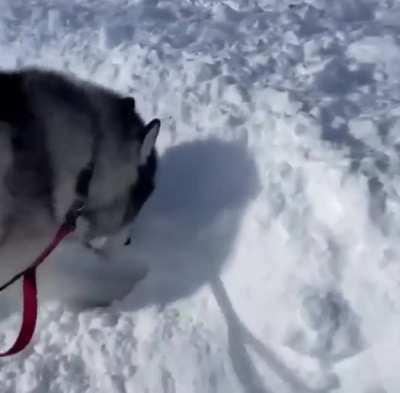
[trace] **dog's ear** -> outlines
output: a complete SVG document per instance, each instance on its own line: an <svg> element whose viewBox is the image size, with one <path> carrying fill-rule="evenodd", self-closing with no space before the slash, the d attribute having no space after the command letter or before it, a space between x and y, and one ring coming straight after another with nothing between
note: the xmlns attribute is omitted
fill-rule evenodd
<svg viewBox="0 0 400 393"><path fill-rule="evenodd" d="M160 129L161 123L159 119L154 119L148 123L144 128L143 133L143 137L140 149L140 165L145 164L151 153L155 145L156 140Z"/></svg>

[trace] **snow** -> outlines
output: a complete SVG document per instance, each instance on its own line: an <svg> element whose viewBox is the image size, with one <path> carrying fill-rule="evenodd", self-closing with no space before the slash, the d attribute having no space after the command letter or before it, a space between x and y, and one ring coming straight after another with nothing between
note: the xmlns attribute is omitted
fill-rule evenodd
<svg viewBox="0 0 400 393"><path fill-rule="evenodd" d="M161 156L158 188L135 224L132 246L123 248L118 238L110 246L108 259L93 255L73 244L65 244L41 271L39 277L41 304L39 325L31 346L22 354L0 361L0 391L7 393L199 392L266 393L279 392L396 393L400 390L399 351L400 216L399 145L400 110L398 25L399 5L389 0L296 1L252 0L130 0L0 1L0 67L10 68L25 65L41 65L66 70L134 96L146 120L158 115L163 122L157 145ZM0 344L4 349L15 337L20 322L17 310L18 287L1 296Z"/></svg>

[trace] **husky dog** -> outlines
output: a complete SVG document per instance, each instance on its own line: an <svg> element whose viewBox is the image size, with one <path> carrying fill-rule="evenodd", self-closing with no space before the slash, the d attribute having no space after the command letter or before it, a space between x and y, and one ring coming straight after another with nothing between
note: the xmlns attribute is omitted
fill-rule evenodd
<svg viewBox="0 0 400 393"><path fill-rule="evenodd" d="M133 220L154 189L154 179L157 167L155 144L160 128L160 120L154 119L147 125L136 111L134 99L82 80L49 70L25 69L17 71L0 72L0 266L4 259L15 259L16 250L23 266L30 262L53 235L54 231L62 222L75 197L77 178L81 170L91 160L94 164L93 176L90 182L87 203L78 224L78 236L84 244L89 244L93 239L118 233Z"/></svg>

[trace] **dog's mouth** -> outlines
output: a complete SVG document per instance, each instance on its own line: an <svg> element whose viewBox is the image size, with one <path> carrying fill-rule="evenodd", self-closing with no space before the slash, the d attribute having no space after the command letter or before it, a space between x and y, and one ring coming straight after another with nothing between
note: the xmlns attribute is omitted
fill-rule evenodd
<svg viewBox="0 0 400 393"><path fill-rule="evenodd" d="M105 236L99 236L101 237L96 237L92 239L87 241L86 244L87 247L92 249L96 251L102 251L106 246L109 239Z"/></svg>
<svg viewBox="0 0 400 393"><path fill-rule="evenodd" d="M96 252L103 252L109 243L110 238L107 236L98 236L85 241L85 246L92 250ZM128 234L123 242L123 246L129 246L132 242L132 235Z"/></svg>

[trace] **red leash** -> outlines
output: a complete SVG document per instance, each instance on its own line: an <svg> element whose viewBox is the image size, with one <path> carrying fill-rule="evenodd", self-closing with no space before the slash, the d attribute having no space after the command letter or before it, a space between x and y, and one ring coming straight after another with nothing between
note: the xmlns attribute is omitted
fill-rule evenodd
<svg viewBox="0 0 400 393"><path fill-rule="evenodd" d="M11 348L5 352L0 353L0 357L4 357L13 355L23 350L29 343L33 335L36 326L38 305L37 296L36 269L41 264L42 264L51 253L61 242L69 234L75 230L75 223L66 221L61 225L53 239L43 251L27 269L16 275L5 284L0 287L0 291L8 287L22 277L23 277L23 312L22 323L19 334L15 342Z"/></svg>
<svg viewBox="0 0 400 393"><path fill-rule="evenodd" d="M24 349L29 343L33 335L36 326L38 305L37 296L36 270L39 265L43 263L46 259L63 240L67 236L75 230L77 220L83 211L88 197L90 184L94 169L94 163L97 155L98 141L96 138L93 145L91 160L82 169L78 174L75 191L77 196L67 213L63 223L59 228L53 239L38 257L34 261L29 267L16 275L0 287L0 292L11 285L19 279L23 277L23 314L22 325L18 336L12 347L6 352L0 353L0 357L4 357L16 354Z"/></svg>

